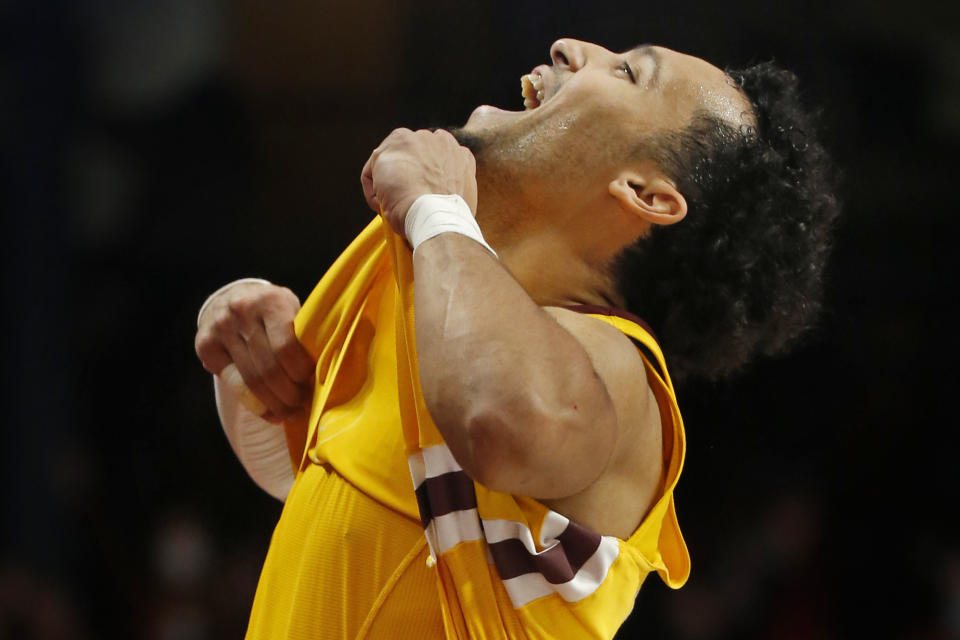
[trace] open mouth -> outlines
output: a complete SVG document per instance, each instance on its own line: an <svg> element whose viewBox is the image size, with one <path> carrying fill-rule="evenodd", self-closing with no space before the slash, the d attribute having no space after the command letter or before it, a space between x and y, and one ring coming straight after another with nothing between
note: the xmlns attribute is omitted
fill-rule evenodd
<svg viewBox="0 0 960 640"><path fill-rule="evenodd" d="M539 72L534 72L521 76L521 92L525 109L528 110L535 109L541 105L545 98L543 78Z"/></svg>

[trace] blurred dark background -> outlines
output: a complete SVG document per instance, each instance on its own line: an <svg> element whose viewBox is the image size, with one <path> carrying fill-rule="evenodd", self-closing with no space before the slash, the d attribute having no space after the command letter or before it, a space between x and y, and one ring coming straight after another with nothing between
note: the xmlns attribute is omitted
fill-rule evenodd
<svg viewBox="0 0 960 640"><path fill-rule="evenodd" d="M823 109L828 144L844 170L844 214L829 275L827 311L819 328L788 358L761 362L735 381L681 388L690 448L677 503L694 562L689 584L673 593L650 577L620 638L960 638L960 556L955 394L957 233L957 155L960 150L960 26L956 2L702 2L444 1L64 0L0 3L0 140L3 258L2 551L0 557L0 638L236 638L242 636L259 569L281 505L250 483L220 432L208 377L192 353L196 311L208 292L238 276L261 276L288 285L304 298L330 262L370 217L361 198L358 175L367 154L392 127L461 124L480 102L520 108L519 76L543 61L554 38L571 35L618 49L653 41L730 66L773 58L800 74L808 104Z"/></svg>

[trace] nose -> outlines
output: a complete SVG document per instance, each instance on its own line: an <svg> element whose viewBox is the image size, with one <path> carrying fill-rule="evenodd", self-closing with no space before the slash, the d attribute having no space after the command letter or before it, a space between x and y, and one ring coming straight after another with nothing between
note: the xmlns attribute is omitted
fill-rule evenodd
<svg viewBox="0 0 960 640"><path fill-rule="evenodd" d="M585 48L584 43L573 39L566 38L555 41L550 48L550 56L556 66L575 72L582 68L586 62Z"/></svg>

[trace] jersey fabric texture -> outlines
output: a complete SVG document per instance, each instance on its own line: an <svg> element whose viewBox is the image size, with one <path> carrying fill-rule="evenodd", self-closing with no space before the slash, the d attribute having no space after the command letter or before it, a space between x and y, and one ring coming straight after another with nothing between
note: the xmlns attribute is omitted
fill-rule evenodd
<svg viewBox="0 0 960 640"><path fill-rule="evenodd" d="M297 476L270 544L252 610L247 638L337 638L456 639L611 638L625 619L646 576L655 570L669 587L680 588L690 572L689 556L676 519L673 493L682 468L685 446L683 426L663 357L650 332L635 321L597 308L578 309L618 328L638 343L660 411L663 433L665 480L661 495L628 540L596 534L530 498L494 492L472 481L456 462L429 416L420 392L414 336L412 260L408 245L377 217L335 262L305 303L295 322L297 334L317 363L315 392L306 440L287 434Z"/></svg>

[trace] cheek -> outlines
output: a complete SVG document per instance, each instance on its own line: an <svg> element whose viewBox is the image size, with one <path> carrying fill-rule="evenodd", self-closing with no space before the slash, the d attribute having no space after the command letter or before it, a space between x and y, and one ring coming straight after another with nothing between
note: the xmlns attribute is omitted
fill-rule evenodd
<svg viewBox="0 0 960 640"><path fill-rule="evenodd" d="M575 96L577 107L574 111L577 115L577 127L581 129L583 134L593 139L610 143L620 140L628 133L632 134L647 127L650 115L650 106L638 91L611 91L607 86L607 94L585 91Z"/></svg>
<svg viewBox="0 0 960 640"><path fill-rule="evenodd" d="M587 105L576 119L570 119L567 123L567 142L583 156L583 162L591 162L603 157L607 157L613 152L618 152L632 140L636 140L636 131L638 127L638 120L627 110L618 105L597 102Z"/></svg>

